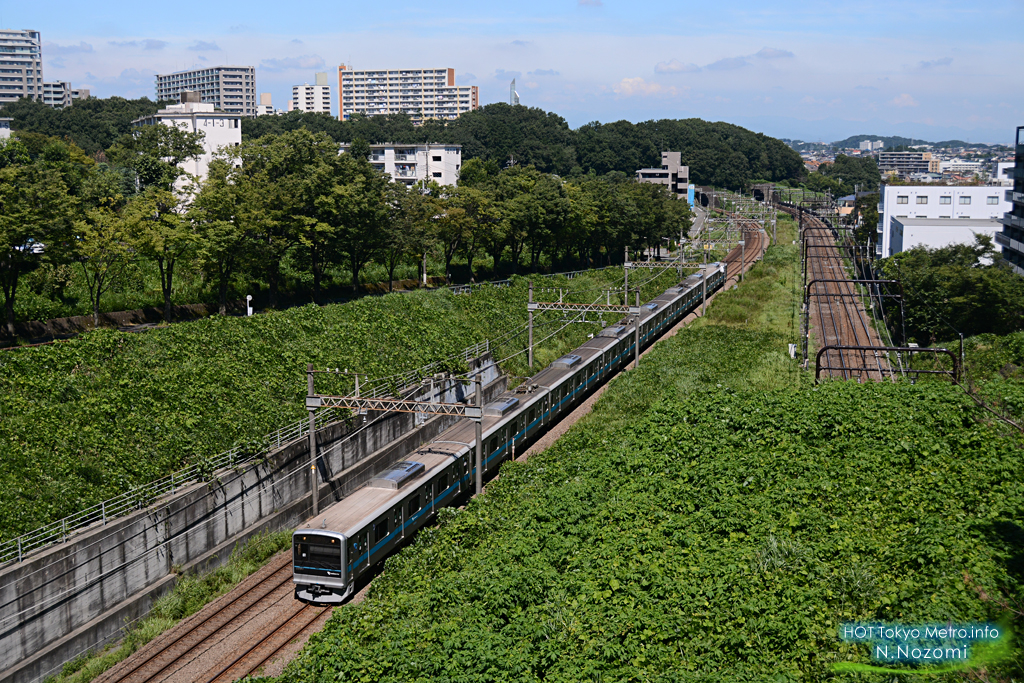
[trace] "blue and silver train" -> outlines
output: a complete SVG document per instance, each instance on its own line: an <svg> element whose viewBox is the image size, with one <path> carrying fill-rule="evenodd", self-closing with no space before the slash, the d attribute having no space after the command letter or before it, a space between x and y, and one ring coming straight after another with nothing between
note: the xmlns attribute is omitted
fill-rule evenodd
<svg viewBox="0 0 1024 683"><path fill-rule="evenodd" d="M317 604L338 604L349 598L358 579L432 519L438 509L464 499L472 491L475 478L475 424L467 418L444 432L434 441L409 454L407 459L373 479L370 483L326 510L293 533L293 578L296 600ZM496 472L501 463L519 453L550 426L576 407L587 395L632 361L635 355L635 325L631 317L607 327L579 347L560 358L515 389L503 393L484 406L483 435L484 473ZM641 307L639 319L641 349L702 304L702 279L706 273L708 295L721 287L726 279L726 263L712 263Z"/></svg>

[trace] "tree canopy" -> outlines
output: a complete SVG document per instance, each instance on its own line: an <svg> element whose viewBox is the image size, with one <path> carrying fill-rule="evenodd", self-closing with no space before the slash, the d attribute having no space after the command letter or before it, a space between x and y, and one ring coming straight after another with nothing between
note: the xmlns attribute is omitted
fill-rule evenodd
<svg viewBox="0 0 1024 683"><path fill-rule="evenodd" d="M615 172L632 176L638 168L661 165L661 151L679 151L690 168L691 182L739 189L755 180L777 181L801 178L805 172L801 157L781 141L725 122L708 122L698 119L648 121L636 124L626 121L607 123L591 122L573 131L560 115L537 108L496 103L464 114L452 121L430 121L416 128L407 116L359 117L344 122L325 114L305 114L300 112L243 120L243 138L254 139L270 133L278 134L300 128L326 133L339 143L361 138L371 143L414 143L437 142L462 145L463 160L478 159L504 166L513 156L517 163L534 166L538 171L568 177Z"/></svg>

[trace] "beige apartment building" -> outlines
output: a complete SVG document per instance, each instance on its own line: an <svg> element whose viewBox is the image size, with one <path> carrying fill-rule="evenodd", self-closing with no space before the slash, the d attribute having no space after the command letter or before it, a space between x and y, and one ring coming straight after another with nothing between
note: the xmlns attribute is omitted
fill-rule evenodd
<svg viewBox="0 0 1024 683"><path fill-rule="evenodd" d="M479 108L479 94L477 86L456 86L454 68L377 70L356 70L342 63L338 69L339 120L347 120L354 114L373 116L403 113L411 117L414 123L418 124L428 119L454 119L463 113Z"/></svg>
<svg viewBox="0 0 1024 683"><path fill-rule="evenodd" d="M676 197L686 197L688 192L689 174L688 166L682 165L681 152L661 152L662 164L660 168L645 168L637 170L636 175L638 182L664 185Z"/></svg>
<svg viewBox="0 0 1024 683"><path fill-rule="evenodd" d="M881 174L895 174L903 178L913 173L940 173L940 160L933 157L931 152L917 152L906 151L902 152L879 152L878 165Z"/></svg>

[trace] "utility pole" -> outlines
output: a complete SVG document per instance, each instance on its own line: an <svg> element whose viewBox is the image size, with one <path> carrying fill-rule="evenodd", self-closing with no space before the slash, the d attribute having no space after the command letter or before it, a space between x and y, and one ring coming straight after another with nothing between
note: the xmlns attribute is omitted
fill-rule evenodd
<svg viewBox="0 0 1024 683"><path fill-rule="evenodd" d="M528 354L528 365L532 371L534 364L533 337L534 330L533 321L533 312L528 305L528 345L529 349ZM533 286L532 279L529 283L529 294L528 303L533 304ZM626 270L627 274L628 277L628 270Z"/></svg>
<svg viewBox="0 0 1024 683"><path fill-rule="evenodd" d="M318 516L318 482L316 466L317 450L315 424L315 408L308 406L309 420L309 435L310 471L309 476L312 505L312 517ZM314 376L313 372L314 368L313 364L307 364L307 383L308 397L314 397Z"/></svg>
<svg viewBox="0 0 1024 683"><path fill-rule="evenodd" d="M482 368L478 368L475 380L475 401L476 405L479 410L479 416L474 418L475 426L475 445L477 469L476 474L476 493L479 495L482 491L483 470L484 464L483 460L482 433L482 415L483 411L482 392Z"/></svg>
<svg viewBox="0 0 1024 683"><path fill-rule="evenodd" d="M625 278L624 283L624 296L623 303L628 305L628 283L629 261L629 250L627 245L625 248L624 274Z"/></svg>
<svg viewBox="0 0 1024 683"><path fill-rule="evenodd" d="M640 291L638 287L635 291L635 296L637 313L635 320L635 360L634 369L639 368L640 356L640 345L641 341L640 328Z"/></svg>
<svg viewBox="0 0 1024 683"><path fill-rule="evenodd" d="M702 285L703 289L702 302L702 309L701 316L703 317L706 313L707 287L707 250L708 245L704 244L703 246L704 257L703 259L704 263L702 271Z"/></svg>
<svg viewBox="0 0 1024 683"><path fill-rule="evenodd" d="M745 239L743 240L739 240L739 244L741 247L741 267L740 280L741 284L744 280L745 262Z"/></svg>

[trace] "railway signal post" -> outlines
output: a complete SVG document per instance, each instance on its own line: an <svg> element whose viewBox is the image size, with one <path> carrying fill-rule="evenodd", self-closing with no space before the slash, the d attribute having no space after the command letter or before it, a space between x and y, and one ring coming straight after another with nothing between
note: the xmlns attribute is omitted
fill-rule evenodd
<svg viewBox="0 0 1024 683"><path fill-rule="evenodd" d="M318 485L316 467L316 459L317 455L315 421L315 408L309 406L309 403L307 399L307 408L309 415L309 437L310 471L309 475L312 506L312 517L318 516ZM308 396L314 396L314 368L313 364L307 364L307 382Z"/></svg>

